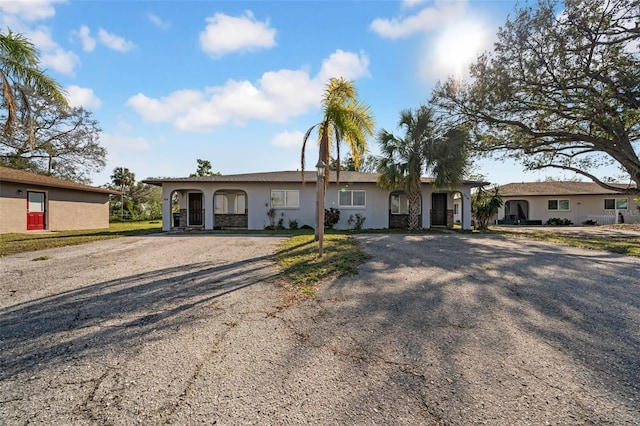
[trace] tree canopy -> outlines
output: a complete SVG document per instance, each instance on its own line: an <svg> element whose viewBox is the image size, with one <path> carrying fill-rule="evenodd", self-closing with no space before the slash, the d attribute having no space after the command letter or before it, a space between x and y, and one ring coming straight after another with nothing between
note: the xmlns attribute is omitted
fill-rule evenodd
<svg viewBox="0 0 640 426"><path fill-rule="evenodd" d="M540 0L537 6L518 9L499 31L494 50L483 55L470 68L471 81L463 82L452 78L436 87L433 100L459 118L474 125L480 151L502 154L521 160L528 170L555 168L573 172L587 177L605 188L619 190L610 186L606 178L598 175L598 167L615 164L636 184L622 191L632 194L640 192L640 6L640 0L565 0L562 7L556 0Z"/></svg>
<svg viewBox="0 0 640 426"><path fill-rule="evenodd" d="M7 34L0 31L0 81L2 105L7 111L3 132L5 136L11 137L15 125L19 119L19 113L29 129L32 118L29 102L31 95L35 94L65 107L69 106L63 90L59 83L44 73L40 66L39 53L32 42L23 35L8 30ZM29 140L33 141L33 133L28 131Z"/></svg>
<svg viewBox="0 0 640 426"><path fill-rule="evenodd" d="M213 172L211 162L207 160L197 159L197 168L196 173L190 174L190 177L211 176L218 176L222 174L219 172Z"/></svg>
<svg viewBox="0 0 640 426"><path fill-rule="evenodd" d="M29 99L33 118L31 126L18 119L11 136L4 134L0 135L0 163L11 167L83 183L91 183L90 173L100 171L105 167L106 151L99 143L100 130L98 123L93 117L91 112L80 107L68 108L44 98L33 95ZM0 113L0 120L7 117Z"/></svg>
<svg viewBox="0 0 640 426"><path fill-rule="evenodd" d="M415 110L408 109L401 112L398 127L404 131L404 137L399 137L383 129L377 134L382 153L379 159L377 171L381 174L377 180L380 187L392 189L401 189L406 192L409 205L409 230L416 230L421 228L419 220L422 183L421 178L425 173L434 175L434 187L452 186L460 182L469 165L468 152L469 133L460 127L451 127L436 116L433 109L425 105Z"/></svg>
<svg viewBox="0 0 640 426"><path fill-rule="evenodd" d="M322 100L323 120L309 128L303 139L301 159L301 169L304 175L305 152L306 144L314 129L318 129L319 158L326 166L330 166L333 146L336 148L336 161L340 165L340 145L343 140L348 146L356 168L358 168L361 156L367 152L367 137L374 134L375 121L368 105L358 100L358 94L353 82L342 78L331 78L327 84ZM328 184L328 172L325 176L325 185ZM337 171L339 179L339 167Z"/></svg>

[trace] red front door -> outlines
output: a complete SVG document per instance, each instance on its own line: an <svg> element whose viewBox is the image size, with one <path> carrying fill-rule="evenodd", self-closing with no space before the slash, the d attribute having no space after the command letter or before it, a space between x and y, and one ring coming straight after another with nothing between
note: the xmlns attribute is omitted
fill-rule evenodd
<svg viewBox="0 0 640 426"><path fill-rule="evenodd" d="M45 230L45 193L39 192L27 192L27 230Z"/></svg>

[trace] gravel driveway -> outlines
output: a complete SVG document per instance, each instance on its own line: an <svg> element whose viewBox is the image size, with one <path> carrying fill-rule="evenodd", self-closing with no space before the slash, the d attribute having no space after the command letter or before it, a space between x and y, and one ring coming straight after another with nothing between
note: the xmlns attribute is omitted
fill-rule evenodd
<svg viewBox="0 0 640 426"><path fill-rule="evenodd" d="M335 280L323 286L315 299L281 310L277 271L269 257L283 239L271 237L168 234L160 236L131 237L36 253L51 259L33 262L34 254L4 257L0 274L0 424L366 424L437 425L497 424L640 425L640 259L491 235L453 234L425 235L363 235L357 237L373 258L354 276Z"/></svg>

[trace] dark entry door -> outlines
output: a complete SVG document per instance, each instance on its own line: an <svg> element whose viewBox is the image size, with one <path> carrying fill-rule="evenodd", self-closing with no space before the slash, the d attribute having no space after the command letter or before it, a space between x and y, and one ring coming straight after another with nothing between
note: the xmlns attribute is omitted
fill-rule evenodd
<svg viewBox="0 0 640 426"><path fill-rule="evenodd" d="M203 202L202 193L189 193L189 199L188 226L201 226L203 223L203 210L202 212Z"/></svg>
<svg viewBox="0 0 640 426"><path fill-rule="evenodd" d="M446 220L447 212L447 193L433 193L432 196L432 207L431 222L431 226L446 226L447 224Z"/></svg>
<svg viewBox="0 0 640 426"><path fill-rule="evenodd" d="M27 192L27 230L45 230L45 193L39 192Z"/></svg>

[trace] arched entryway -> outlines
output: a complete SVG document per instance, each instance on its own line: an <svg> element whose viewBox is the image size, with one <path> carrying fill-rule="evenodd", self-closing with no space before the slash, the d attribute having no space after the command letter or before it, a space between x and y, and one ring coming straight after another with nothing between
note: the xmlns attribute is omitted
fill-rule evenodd
<svg viewBox="0 0 640 426"><path fill-rule="evenodd" d="M409 227L409 202L405 191L395 191L390 194L389 201L389 229L403 229ZM419 223L422 223L422 203L420 200L420 208Z"/></svg>
<svg viewBox="0 0 640 426"><path fill-rule="evenodd" d="M505 208L504 206L505 215L504 219L505 223L515 224L529 219L529 204L527 200L510 200L505 202Z"/></svg>
<svg viewBox="0 0 640 426"><path fill-rule="evenodd" d="M214 229L231 228L235 228L248 229L248 215L247 196L246 192L239 190L217 190L214 195Z"/></svg>

